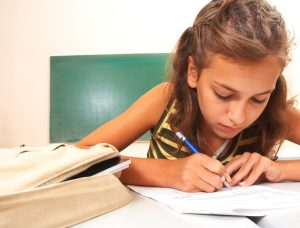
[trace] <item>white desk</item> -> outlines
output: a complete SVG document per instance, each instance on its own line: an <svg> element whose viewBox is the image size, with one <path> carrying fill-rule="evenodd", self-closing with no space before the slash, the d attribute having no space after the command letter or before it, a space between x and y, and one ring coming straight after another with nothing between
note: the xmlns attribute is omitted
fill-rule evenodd
<svg viewBox="0 0 300 228"><path fill-rule="evenodd" d="M222 228L226 227L235 228L233 227L254 228L262 227L269 228L273 228L298 227L300 223L300 208L288 209L280 210L272 212L270 215L258 218L254 218L227 216L181 214L160 204L153 200L134 193L134 197L133 201L123 207L75 226L79 228L96 227L109 227L124 228L128 227L133 228L154 228L164 226L164 227L181 228L197 228L201 227L206 228ZM145 157L148 146L148 142L139 142L122 151L122 154L130 156ZM296 182L294 183L275 183L277 184L266 183L262 185L283 189L296 191L300 191L300 182ZM289 150L292 147L283 148L286 155L286 151L296 152L294 148ZM297 149L299 152L299 145Z"/></svg>
<svg viewBox="0 0 300 228"><path fill-rule="evenodd" d="M253 221L261 227L266 228L283 228L287 227L288 228L299 227L300 225L300 207L296 208L291 208L278 210L274 210L273 212L268 215L264 217L258 218L253 219ZM295 191L300 192L300 182L295 182L291 183L278 183L274 184L270 183L265 183L261 185L277 188L280 189Z"/></svg>
<svg viewBox="0 0 300 228"><path fill-rule="evenodd" d="M132 228L155 228L165 226L163 227L182 228L221 228L228 227L233 228L235 227L255 228L259 227L254 222L247 218L243 217L238 217L202 215L181 214L170 209L150 199L134 193L134 197L133 201L123 207L80 224L76 226L77 228L97 227Z"/></svg>
<svg viewBox="0 0 300 228"><path fill-rule="evenodd" d="M284 209L272 212L270 215L258 218L253 218L229 216L202 215L182 214L166 207L149 198L133 193L134 197L133 201L123 207L80 224L74 226L79 228L98 227L113 227L148 228L159 227L163 225L166 227L179 228L183 227L196 228L202 227L209 228L221 228L228 227L232 228L236 227L255 228L261 227L272 228L295 227L299 226L300 222L300 208L294 208ZM285 183L271 184L267 183L262 185L289 190L300 191L300 182L294 183Z"/></svg>

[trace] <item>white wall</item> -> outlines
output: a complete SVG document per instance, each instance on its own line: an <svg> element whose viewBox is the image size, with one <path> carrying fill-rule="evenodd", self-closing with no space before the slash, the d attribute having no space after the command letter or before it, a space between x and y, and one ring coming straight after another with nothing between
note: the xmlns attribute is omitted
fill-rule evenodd
<svg viewBox="0 0 300 228"><path fill-rule="evenodd" d="M53 55L103 54L114 53L144 53L171 52L184 29L192 24L194 18L199 10L207 1L201 0L188 0L184 1L166 0L154 0L150 1L142 0L0 0L0 135L0 147L17 146L21 144L36 145L47 144L49 140L49 57ZM300 26L297 22L300 18L299 11L293 6L296 1L288 0L284 1L276 0L271 0L282 12L289 27L294 30L297 40L300 35ZM287 69L288 81L293 80L291 87L291 94L300 93L300 80L297 76L297 66L300 62L300 47L295 47L293 61Z"/></svg>

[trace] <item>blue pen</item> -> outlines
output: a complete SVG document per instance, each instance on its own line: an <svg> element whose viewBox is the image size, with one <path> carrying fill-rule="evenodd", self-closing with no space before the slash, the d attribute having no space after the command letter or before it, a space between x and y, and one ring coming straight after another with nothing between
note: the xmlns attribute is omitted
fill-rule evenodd
<svg viewBox="0 0 300 228"><path fill-rule="evenodd" d="M177 132L176 135L181 141L182 139L182 141L191 151L191 152L195 153L199 153L200 152L192 143L192 142L187 139L181 132Z"/></svg>
<svg viewBox="0 0 300 228"><path fill-rule="evenodd" d="M195 154L201 152L196 148L197 147L193 145L191 141L190 141L180 132L176 132L176 136L191 150L191 152ZM226 178L222 177L222 181L226 187L231 188L231 187L225 179Z"/></svg>

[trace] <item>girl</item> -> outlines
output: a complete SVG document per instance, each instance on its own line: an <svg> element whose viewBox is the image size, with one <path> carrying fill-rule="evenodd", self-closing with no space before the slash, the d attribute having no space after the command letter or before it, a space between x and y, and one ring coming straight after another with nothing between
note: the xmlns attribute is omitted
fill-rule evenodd
<svg viewBox="0 0 300 228"><path fill-rule="evenodd" d="M300 161L276 161L276 150L285 138L300 145L300 113L287 102L286 85L282 72L289 59L290 41L287 34L284 21L278 11L263 0L212 0L198 14L192 27L187 28L180 38L173 56L173 65L169 81L158 85L140 98L126 111L118 117L100 127L76 144L80 147L88 147L103 142L107 142L122 150L148 130L152 133L147 159L141 158L131 158L132 165L122 173L121 180L126 184L170 187L185 191L201 191L212 192L222 188L224 179L232 185L250 186L259 180L274 182L289 180L300 181ZM175 137L178 130L199 147L201 153L193 154ZM220 153L217 159L211 158L216 152Z"/></svg>

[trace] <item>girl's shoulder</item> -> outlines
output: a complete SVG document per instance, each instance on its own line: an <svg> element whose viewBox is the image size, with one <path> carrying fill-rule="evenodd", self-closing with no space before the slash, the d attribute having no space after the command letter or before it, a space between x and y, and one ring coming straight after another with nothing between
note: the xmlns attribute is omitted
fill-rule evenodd
<svg viewBox="0 0 300 228"><path fill-rule="evenodd" d="M166 108L169 102L172 95L172 86L169 82L166 82L159 84L151 89L141 97L134 103L130 109L134 110L136 112L143 112L144 122L147 118L148 126L151 128L156 125L161 116Z"/></svg>
<svg viewBox="0 0 300 228"><path fill-rule="evenodd" d="M171 95L173 91L173 85L169 82L165 82L161 83L152 88L149 92L153 93L159 96L164 96L161 98L165 98L168 99Z"/></svg>
<svg viewBox="0 0 300 228"><path fill-rule="evenodd" d="M149 102L157 109L159 109L164 110L168 103L172 95L173 88L172 84L168 82L164 82L164 83L159 84L150 90L143 96L140 98L144 101L142 102Z"/></svg>

